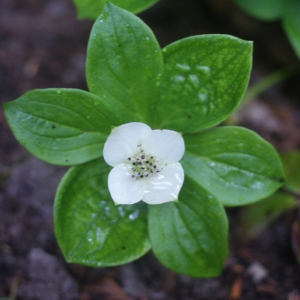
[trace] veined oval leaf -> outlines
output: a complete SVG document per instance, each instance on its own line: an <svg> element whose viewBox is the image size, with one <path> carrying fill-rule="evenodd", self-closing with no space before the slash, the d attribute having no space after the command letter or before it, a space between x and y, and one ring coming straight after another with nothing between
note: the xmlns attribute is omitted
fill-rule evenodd
<svg viewBox="0 0 300 300"><path fill-rule="evenodd" d="M171 44L163 49L165 66L164 74L161 80L161 86L160 97L156 102L156 106L155 123L157 128L167 128L182 132L193 132L216 125L228 117L234 110L243 98L249 79L252 63L252 43L231 36L213 34L190 37L183 39Z"/></svg>
<svg viewBox="0 0 300 300"><path fill-rule="evenodd" d="M114 113L121 123L126 123L136 121L141 121L151 125L152 118L153 100L157 98L158 91L157 78L163 71L163 61L161 51L157 41L152 31L138 18L127 11L117 7L107 2L92 29L88 46L87 56L86 73L89 90L93 93L107 99L109 103L114 109Z"/></svg>
<svg viewBox="0 0 300 300"><path fill-rule="evenodd" d="M56 196L54 209L55 231L58 242L63 253L67 261L95 267L112 266L127 263L138 258L147 252L150 248L147 231L147 207L143 202L133 205L124 205L116 206L110 196L107 186L107 180L108 174L111 168L101 158L81 165L72 167L66 174L59 185Z"/></svg>
<svg viewBox="0 0 300 300"><path fill-rule="evenodd" d="M178 202L171 202L160 205L152 205L148 206L149 214L148 228L153 251L162 264L174 271L178 273L194 277L204 278L209 277L218 276L222 270L222 266L228 252L227 239L228 224L225 212L218 200L190 178L186 177L183 187L180 193Z"/></svg>
<svg viewBox="0 0 300 300"><path fill-rule="evenodd" d="M26 93L14 101L5 104L5 114L8 122L17 140L30 152L37 157L49 163L60 165L70 165L79 164L102 156L102 151L104 143L112 127L116 122L110 112L106 103L96 96L90 93L81 90L69 89L45 89L43 90L33 90Z"/></svg>
<svg viewBox="0 0 300 300"><path fill-rule="evenodd" d="M188 134L184 136L186 148L185 154L181 162L187 175L191 177L199 184L219 199L223 205L234 206L243 205L257 201L270 195L284 183L285 177L281 162L279 157L273 146L251 131L243 128L229 126L217 128L194 134Z"/></svg>

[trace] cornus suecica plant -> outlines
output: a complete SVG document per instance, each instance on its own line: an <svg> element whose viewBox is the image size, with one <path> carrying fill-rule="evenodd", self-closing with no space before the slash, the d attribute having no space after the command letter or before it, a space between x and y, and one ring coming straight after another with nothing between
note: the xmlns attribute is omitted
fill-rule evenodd
<svg viewBox="0 0 300 300"><path fill-rule="evenodd" d="M88 45L86 71L87 82L90 92L72 89L50 89L29 91L16 100L5 105L5 113L12 131L21 144L38 157L49 163L71 166L58 187L54 208L55 231L58 242L67 261L92 266L113 266L133 261L152 249L157 258L166 266L179 273L197 277L218 276L228 252L227 240L228 224L223 205L236 206L255 202L271 194L283 184L285 178L279 157L271 145L249 130L236 127L214 127L227 118L239 104L247 87L251 66L252 44L234 37L225 35L206 35L189 37L171 44L161 50L151 30L138 17L109 3L104 8L93 26Z"/></svg>

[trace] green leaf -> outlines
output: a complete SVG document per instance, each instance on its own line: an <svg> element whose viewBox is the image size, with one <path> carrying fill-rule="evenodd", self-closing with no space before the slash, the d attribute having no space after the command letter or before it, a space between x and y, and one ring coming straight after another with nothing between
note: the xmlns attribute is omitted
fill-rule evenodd
<svg viewBox="0 0 300 300"><path fill-rule="evenodd" d="M295 207L296 205L296 201L295 197L290 194L285 193L280 190L275 194L256 203L251 204L244 207L242 211L241 218L241 224L245 233L252 236L258 233L272 220L280 214ZM295 150L280 155L283 165L287 180L286 184L288 188L294 190L296 193L300 188L300 174L299 170L300 160L300 152Z"/></svg>
<svg viewBox="0 0 300 300"><path fill-rule="evenodd" d="M56 196L54 209L55 231L58 242L67 261L95 267L112 266L127 263L138 258L147 252L150 248L147 231L147 206L143 203L132 205L124 205L116 206L110 196L107 187L107 180L108 174L111 168L101 158L78 166L72 167L65 175L60 184Z"/></svg>
<svg viewBox="0 0 300 300"><path fill-rule="evenodd" d="M295 189L296 190L300 190L300 172L299 168L300 164L300 151L294 150L293 151L287 152L280 155L284 168L287 179L287 185L291 188Z"/></svg>
<svg viewBox="0 0 300 300"><path fill-rule="evenodd" d="M76 7L77 13L77 17L81 19L96 19L100 13L103 7L107 1L105 0L73 0L74 3ZM159 0L111 0L112 3L133 13L137 13L142 11L146 9L156 3Z"/></svg>
<svg viewBox="0 0 300 300"><path fill-rule="evenodd" d="M149 213L149 233L153 251L162 264L176 272L189 276L206 278L219 275L222 269L222 265L227 255L227 233L228 227L226 215L223 208L216 199L194 181L187 177L180 193L178 202L173 202L160 205L153 205L148 207Z"/></svg>
<svg viewBox="0 0 300 300"><path fill-rule="evenodd" d="M138 18L130 13L109 3L104 6L101 14L94 24L91 34L88 46L87 61L87 80L90 91L104 98L114 107L114 113L121 123L125 123L135 121L142 121L151 125L152 114L151 110L153 99L157 98L158 88L156 85L157 81L157 76L162 73L163 65L162 55L157 41L151 30Z"/></svg>
<svg viewBox="0 0 300 300"><path fill-rule="evenodd" d="M160 97L157 101L156 123L158 128L167 128L182 132L187 132L196 131L216 125L228 117L234 110L242 99L248 84L252 61L252 43L231 36L223 35L203 35L183 39L172 44L163 49L165 65L164 77L162 77Z"/></svg>
<svg viewBox="0 0 300 300"><path fill-rule="evenodd" d="M68 89L46 89L29 91L16 100L5 104L5 114L8 122L17 140L31 153L41 159L47 162L60 165L73 165L88 161L102 156L102 151L104 143L115 121L109 111L106 104L99 98L92 94L80 90Z"/></svg>
<svg viewBox="0 0 300 300"><path fill-rule="evenodd" d="M209 130L196 134L185 135L186 152L181 162L187 175L194 179L200 185L210 192L220 200L222 204L230 206L244 205L253 202L257 201L270 195L282 185L285 179L284 173L280 159L274 148L255 133L243 128L233 127L222 127Z"/></svg>
<svg viewBox="0 0 300 300"><path fill-rule="evenodd" d="M241 214L241 225L244 233L250 236L253 236L257 234L272 220L285 211L294 208L296 204L294 197L281 192L279 192L271 196L256 203L251 204L244 207Z"/></svg>
<svg viewBox="0 0 300 300"><path fill-rule="evenodd" d="M300 9L300 1L298 0L288 0L285 6L282 22L283 22L283 26L288 37L295 51L299 58L300 58Z"/></svg>
<svg viewBox="0 0 300 300"><path fill-rule="evenodd" d="M250 15L262 20L270 21L274 20L279 19L282 13L284 5L287 0L234 0L234 1L238 6L244 10Z"/></svg>

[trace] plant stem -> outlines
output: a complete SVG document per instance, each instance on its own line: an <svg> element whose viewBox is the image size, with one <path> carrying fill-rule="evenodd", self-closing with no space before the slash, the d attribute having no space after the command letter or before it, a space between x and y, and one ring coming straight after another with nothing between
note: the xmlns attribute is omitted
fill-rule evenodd
<svg viewBox="0 0 300 300"><path fill-rule="evenodd" d="M300 192L298 191L293 190L293 189L286 185L282 187L279 190L279 191L292 196L296 198L297 199L295 200L300 199Z"/></svg>
<svg viewBox="0 0 300 300"><path fill-rule="evenodd" d="M18 287L19 283L19 276L17 273L13 278L11 284L10 291L9 300L15 300L17 296Z"/></svg>
<svg viewBox="0 0 300 300"><path fill-rule="evenodd" d="M296 69L287 68L282 70L273 73L267 76L257 83L255 84L250 88L249 88L244 97L242 104L244 104L248 102L269 88L278 83L283 81L289 77L296 73Z"/></svg>

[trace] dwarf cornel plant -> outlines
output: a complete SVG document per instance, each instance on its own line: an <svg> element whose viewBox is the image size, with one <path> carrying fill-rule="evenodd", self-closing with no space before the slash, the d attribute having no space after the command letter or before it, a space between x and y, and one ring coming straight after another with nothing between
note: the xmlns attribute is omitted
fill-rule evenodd
<svg viewBox="0 0 300 300"><path fill-rule="evenodd" d="M17 140L34 155L49 163L71 167L61 181L56 194L54 209L55 232L58 242L67 261L95 267L114 266L130 262L142 256L151 249L161 263L178 273L196 277L210 277L219 275L228 250L227 240L228 222L223 206L238 206L255 202L270 195L283 184L285 177L280 159L273 147L256 134L244 128L227 126L215 127L233 112L243 97L248 83L252 57L252 43L232 36L215 34L188 37L171 44L161 50L153 33L137 16L107 2L92 29L87 49L86 75L89 91L59 88L29 91L14 101L5 104L5 115ZM126 193L127 182L129 191L125 203L134 199L135 204L115 205L111 195L117 203L122 202L122 193ZM131 130L137 124L137 135ZM103 160L104 143L106 155ZM138 143L138 134L142 141Z"/></svg>

